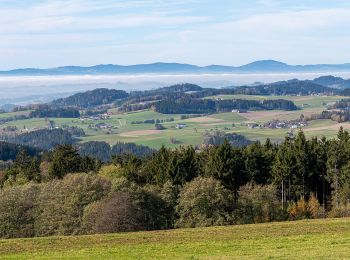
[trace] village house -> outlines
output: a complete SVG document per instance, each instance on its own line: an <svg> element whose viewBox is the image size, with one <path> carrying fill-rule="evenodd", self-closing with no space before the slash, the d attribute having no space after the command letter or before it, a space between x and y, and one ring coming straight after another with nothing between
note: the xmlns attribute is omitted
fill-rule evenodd
<svg viewBox="0 0 350 260"><path fill-rule="evenodd" d="M184 124L178 124L174 127L177 129L182 129L186 127L188 125Z"/></svg>

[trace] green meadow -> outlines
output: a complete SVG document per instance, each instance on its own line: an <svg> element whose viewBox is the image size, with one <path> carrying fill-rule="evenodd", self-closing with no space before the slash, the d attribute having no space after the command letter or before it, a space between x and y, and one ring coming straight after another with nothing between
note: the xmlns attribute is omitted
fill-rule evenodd
<svg viewBox="0 0 350 260"><path fill-rule="evenodd" d="M77 236L0 240L0 259L7 259L350 259L350 219L343 219L307 220L291 222L272 223L189 229L181 229L162 231L143 232Z"/></svg>

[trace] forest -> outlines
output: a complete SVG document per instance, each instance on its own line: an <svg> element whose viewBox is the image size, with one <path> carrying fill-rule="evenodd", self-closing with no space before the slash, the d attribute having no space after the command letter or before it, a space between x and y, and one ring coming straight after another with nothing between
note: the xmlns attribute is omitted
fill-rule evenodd
<svg viewBox="0 0 350 260"><path fill-rule="evenodd" d="M155 111L165 114L206 114L226 112L230 112L235 109L236 110L288 110L296 110L297 108L293 101L280 99L276 100L262 100L264 101L238 99L232 100L221 100L199 99L182 98L177 100L173 99L168 99L162 100L154 104Z"/></svg>
<svg viewBox="0 0 350 260"><path fill-rule="evenodd" d="M34 131L20 134L13 136L4 136L2 137L5 141L21 145L28 146L44 150L49 150L54 148L55 146L63 144L73 144L75 140L72 135L68 130L58 129L42 129Z"/></svg>
<svg viewBox="0 0 350 260"><path fill-rule="evenodd" d="M257 142L234 148L226 139L221 145L208 145L197 151L191 146L174 149L163 148L140 157L130 153L114 155L106 162L79 154L79 149L71 145L59 145L54 150L37 154L29 154L25 150L21 150L11 166L0 172L0 236L4 238L103 233L129 231L169 229L181 227L192 227L254 223L312 218L337 217L350 216L350 134L341 128L335 139L315 138L307 139L301 130L294 138L286 137L282 144L272 144L268 139L262 144Z"/></svg>
<svg viewBox="0 0 350 260"><path fill-rule="evenodd" d="M59 108L55 109L48 107L50 106L44 105L46 106L41 106L35 110L30 112L29 116L32 118L50 118L48 117L55 118L79 118L80 116L80 114L79 110L72 108Z"/></svg>
<svg viewBox="0 0 350 260"><path fill-rule="evenodd" d="M78 93L66 98L57 99L49 104L53 107L70 107L85 108L89 108L105 104L113 103L111 102L128 97L128 95L125 91L112 89L99 88L97 89L81 93Z"/></svg>

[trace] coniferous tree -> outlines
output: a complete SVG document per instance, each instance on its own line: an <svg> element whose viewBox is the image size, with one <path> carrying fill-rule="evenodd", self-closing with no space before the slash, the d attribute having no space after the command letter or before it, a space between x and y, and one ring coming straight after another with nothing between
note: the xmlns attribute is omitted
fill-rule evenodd
<svg viewBox="0 0 350 260"><path fill-rule="evenodd" d="M216 148L213 148L210 152L208 161L206 165L205 172L207 176L211 176L221 181L223 185L233 191L235 200L237 200L238 196L238 190L240 186L244 184L247 180L247 176L245 175L243 154L240 149L230 147L231 146L226 139L225 142L221 145Z"/></svg>
<svg viewBox="0 0 350 260"><path fill-rule="evenodd" d="M78 153L77 149L73 147L70 145L61 145L56 148L53 153L52 160L49 171L49 174L51 178L61 178L65 176L66 174L71 173L79 172L81 168L81 158Z"/></svg>

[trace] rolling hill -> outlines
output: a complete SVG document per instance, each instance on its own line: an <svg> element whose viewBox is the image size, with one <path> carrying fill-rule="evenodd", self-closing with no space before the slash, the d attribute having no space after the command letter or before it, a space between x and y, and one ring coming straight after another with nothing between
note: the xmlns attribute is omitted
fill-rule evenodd
<svg viewBox="0 0 350 260"><path fill-rule="evenodd" d="M121 74L133 74L154 73L158 74L187 73L268 73L307 72L327 72L346 71L350 72L350 63L340 64L327 64L305 65L290 65L282 62L271 60L262 60L239 66L226 66L220 65L198 66L189 64L173 63L166 63L160 62L148 64L125 65L104 64L87 67L77 66L68 66L44 69L32 68L28 68L5 71L0 71L0 75L6 76L53 75L98 75Z"/></svg>

